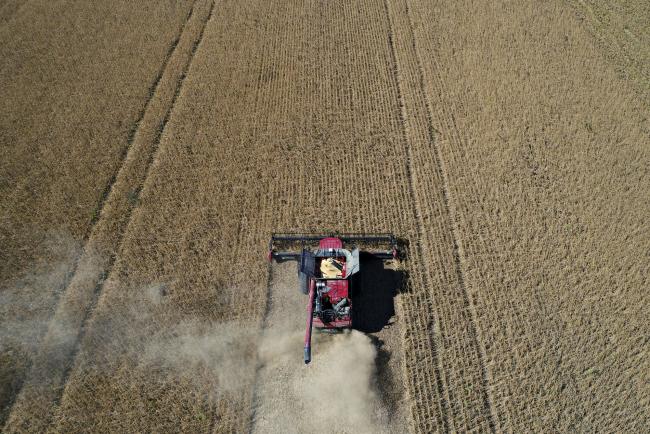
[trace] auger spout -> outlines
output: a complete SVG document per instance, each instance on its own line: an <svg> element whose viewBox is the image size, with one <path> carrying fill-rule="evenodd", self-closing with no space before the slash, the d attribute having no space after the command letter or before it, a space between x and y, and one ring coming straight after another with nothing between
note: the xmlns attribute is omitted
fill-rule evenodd
<svg viewBox="0 0 650 434"><path fill-rule="evenodd" d="M315 292L315 280L310 278L309 295L309 299L307 307L307 319L305 336L304 343L304 360L305 364L309 364L311 360L311 340L313 320L313 315Z"/></svg>

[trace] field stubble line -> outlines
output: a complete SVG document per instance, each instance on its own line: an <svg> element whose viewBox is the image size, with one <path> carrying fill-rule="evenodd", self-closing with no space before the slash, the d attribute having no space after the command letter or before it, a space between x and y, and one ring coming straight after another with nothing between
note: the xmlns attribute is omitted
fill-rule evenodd
<svg viewBox="0 0 650 434"><path fill-rule="evenodd" d="M200 33L197 39L193 42L189 59L184 68L176 84L174 96L168 109L159 127L158 127L154 141L154 146L147 164L146 175L141 187L142 187L150 175L159 147L162 135L170 118L184 82L197 50L203 38L204 32L208 22L211 20L216 0L212 0L207 18L202 23Z"/></svg>
<svg viewBox="0 0 650 434"><path fill-rule="evenodd" d="M134 140L149 106L153 98L171 57L177 46L181 36L185 28L193 13L193 5L188 14L179 34L175 38L170 45L167 52L163 63L155 79L148 90L148 98L139 113L138 118L129 132L127 141L127 145L120 154L119 161L116 172L112 176L106 186L101 196L95 212L92 217L88 232L84 238L84 244L86 244L102 214L103 210L116 182L123 170L128 157L131 154Z"/></svg>
<svg viewBox="0 0 650 434"><path fill-rule="evenodd" d="M149 97L142 109L138 120L129 134L129 146L122 155L120 167L117 173L112 177L101 203L100 210L102 210L105 203L113 190L113 186L125 168L125 164L128 157L132 150L132 146L148 107L153 99L159 84L170 60L194 12L195 1L190 10L178 36L174 40L170 46L162 68L149 90ZM76 347L72 356L74 358L78 351L86 330L86 325L88 320L91 316L103 287L104 282L111 272L118 252L122 242L123 232L117 235L119 239L117 248L115 248L109 258L107 266L101 272L100 277L97 282L93 294L93 299L84 316L79 336L76 343ZM160 127L157 131L149 158L146 165L147 169L144 179L148 178L149 172L153 159L153 155L156 151L158 147L162 133L166 124L184 78L187 67L183 73L181 81L177 83L175 96ZM74 364L73 362L67 369L64 384L67 383L67 377ZM138 194L142 187L142 183L136 190ZM132 213L133 208L129 209Z"/></svg>
<svg viewBox="0 0 650 434"><path fill-rule="evenodd" d="M6 425L7 429L44 428L49 424L65 393L69 376L76 363L77 356L90 318L101 293L105 281L111 271L142 187L147 178L165 126L171 113L183 82L214 7L215 2L211 2L207 18L196 24L196 0L192 5L178 33L170 45L162 65L148 92L149 96L128 136L127 145L121 154L117 171L111 178L103 192L87 233L83 240L84 247L76 259L74 267L58 300L57 310L52 319L40 351L40 359L33 364L25 382L35 390L19 392ZM69 302L76 302L82 307L80 312L70 311ZM174 93L170 103L166 93L169 86L174 86ZM192 32L198 24L200 27L198 38L190 39L196 31ZM161 123L157 115L161 108L166 112ZM45 391L40 383L51 376ZM151 141L149 133L156 125L157 129ZM188 58L182 65L180 75L177 70L184 57ZM34 399L41 410L32 408ZM188 42L192 42L189 54L186 46ZM41 419L36 418L31 412L37 412ZM136 196L135 200L128 196L134 192ZM52 369L52 361L60 362Z"/></svg>
<svg viewBox="0 0 650 434"><path fill-rule="evenodd" d="M130 131L127 140L127 144L119 155L119 162L116 170L107 183L101 195L92 217L87 231L84 235L80 244L83 246L75 256L71 266L59 288L55 293L56 294L55 305L59 303L61 298L66 292L73 280L76 274L84 253L88 251L88 245L96 225L100 219L105 205L113 189L115 183L123 169L127 158L131 150L136 134L166 68L170 58L178 43L180 36L192 14L194 8L191 8L182 26L178 36L175 37L167 51L165 58L152 84L149 86L148 97L139 113L136 121ZM24 380L20 385L18 390L9 404L11 408L20 394L25 381ZM27 1L20 5L18 9L22 8ZM67 373L64 371L64 378L67 378ZM31 370L33 364L27 369ZM101 280L102 276L98 278Z"/></svg>
<svg viewBox="0 0 650 434"><path fill-rule="evenodd" d="M413 49L416 55L421 92L425 97L426 114L427 118L429 139L434 152L435 161L442 177L442 191L444 200L443 204L451 231L453 246L453 256L456 275L462 290L463 302L470 314L470 328L471 338L478 351L483 384L483 405L487 413L489 426L493 433L498 431L497 425L498 419L493 406L489 390L489 374L485 362L486 357L484 346L479 338L478 333L475 308L467 289L463 271L463 259L460 249L458 228L449 192L448 174L444 164L440 148L436 141L436 132L433 126L433 117L426 91L424 74L421 57L418 48L414 32L413 36ZM415 32L408 1L405 0L406 10L411 31ZM460 134L452 115L452 133L460 140ZM439 90L442 92L440 77L436 76ZM442 110L446 116L451 117L443 106Z"/></svg>
<svg viewBox="0 0 650 434"><path fill-rule="evenodd" d="M407 137L405 115L405 102L402 94L401 83L399 79L399 68L395 53L395 47L393 39L393 25L391 16L388 5L388 0L384 0L384 6L388 24L388 37L390 48L390 53L393 72L393 78L399 102L400 108L399 112L400 128L406 152L406 160L405 169L408 181L408 190L411 201L411 206L416 226L417 239L416 244L417 255L422 259L423 255L421 243L423 232L422 212L419 208L420 203L416 199L415 189L413 185L412 156L412 151L410 143ZM450 431L448 411L449 407L449 399L445 392L445 388L442 379L442 374L441 365L436 347L435 339L432 336L430 341L433 358L434 358L435 380L438 393L441 399L441 406L442 422L445 433ZM425 273L423 277L426 286L430 286Z"/></svg>
<svg viewBox="0 0 650 434"><path fill-rule="evenodd" d="M203 32L211 16L214 5L214 0L210 7L210 12L207 18L202 24L202 28L198 39L193 43L190 57L176 85L174 96L162 122L156 131L154 142L146 166L146 172L143 182L138 186L137 191L139 195L145 182L149 177L156 153L159 148L161 138L174 106L185 78L190 66L196 50L203 36ZM120 234L120 238L118 242L118 246L110 257L108 266L103 270L95 288L92 302L84 317L81 330L78 338L76 342L76 347L72 357L76 358L87 327L87 323L91 316L97 303L103 289L104 284L111 272L117 256L123 242L125 234L132 219L132 208L128 218L127 228ZM191 10L181 32L181 36L193 11ZM175 40L170 52L173 52L180 38L180 37ZM76 363L72 363L68 366L67 373L68 375ZM67 375L64 383L67 387ZM162 76L162 73L157 80L159 81ZM61 396L65 393L65 389L61 394Z"/></svg>
<svg viewBox="0 0 650 434"><path fill-rule="evenodd" d="M119 161L117 169L111 177L103 190L94 212L91 218L89 226L80 243L82 247L75 255L71 265L63 280L55 292L55 297L54 304L57 305L62 295L66 292L76 273L94 228L100 218L107 200L119 175L123 168L128 155L131 149L137 131L148 107L160 80L166 68L170 58L178 42L183 29L190 18L192 13L192 7L188 14L179 34L172 42L166 54L164 61L159 69L155 79L149 87L148 96L143 107L140 111L137 119L130 131L127 140L127 144L119 155ZM24 381L20 383L17 391L9 402L8 407L11 408L21 391ZM13 13L17 13L29 0L25 0ZM10 19L11 15L3 18L6 20ZM28 370L33 366L31 362Z"/></svg>

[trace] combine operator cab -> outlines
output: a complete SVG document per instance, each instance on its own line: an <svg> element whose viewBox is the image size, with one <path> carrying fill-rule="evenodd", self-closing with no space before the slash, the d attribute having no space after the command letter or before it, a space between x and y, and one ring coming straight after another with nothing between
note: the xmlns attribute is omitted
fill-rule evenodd
<svg viewBox="0 0 650 434"><path fill-rule="evenodd" d="M315 283L315 300L313 324L317 329L331 331L352 327L351 310L352 302L350 293L352 280L352 276L359 271L359 249L350 250L344 249L342 241L337 238L329 237L322 239L319 243L319 249L314 253L306 252L301 258L301 267L298 274L305 274L306 278L300 276L301 283L310 280L309 276ZM301 287L302 292L309 293L309 287ZM302 269L302 264L307 265L306 269Z"/></svg>
<svg viewBox="0 0 650 434"><path fill-rule="evenodd" d="M397 258L397 245L394 235L303 235L285 234L281 235L273 235L269 247L269 260L298 260L299 290L310 297L307 303L307 324L305 338L304 360L307 365L311 360L311 335L312 327L324 332L335 332L352 327L353 285L359 280L353 278L360 270L359 245L376 247L383 244L386 248L382 250L366 250L369 254L385 259ZM295 247L300 244L300 251L290 250L291 246ZM308 244L314 244L318 245L309 249ZM346 244L351 244L350 248L346 248ZM278 250L283 246L285 250Z"/></svg>

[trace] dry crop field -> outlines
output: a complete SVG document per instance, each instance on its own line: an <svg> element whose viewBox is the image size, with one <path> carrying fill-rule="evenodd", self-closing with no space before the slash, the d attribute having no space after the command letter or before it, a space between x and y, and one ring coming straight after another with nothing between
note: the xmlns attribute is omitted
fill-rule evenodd
<svg viewBox="0 0 650 434"><path fill-rule="evenodd" d="M73 1L0 0L0 429L4 432L530 432L642 432L650 425L650 311L647 293L650 262L650 138L649 69L650 13L645 2L634 1L618 7L600 0L505 1L339 0L222 0L77 2ZM317 337L313 365L300 366L304 300L295 288L294 266L267 264L264 251L272 231L393 232L408 242L404 261L369 267L364 288L388 288L381 327L362 326L350 334Z"/></svg>

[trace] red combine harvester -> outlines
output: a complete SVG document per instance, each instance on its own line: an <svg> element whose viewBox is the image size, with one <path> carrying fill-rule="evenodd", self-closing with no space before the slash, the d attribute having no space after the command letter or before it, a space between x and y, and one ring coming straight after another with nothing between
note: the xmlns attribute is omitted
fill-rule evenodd
<svg viewBox="0 0 650 434"><path fill-rule="evenodd" d="M313 235L291 234L273 234L270 241L268 257L269 261L298 260L299 287L302 293L310 295L307 307L307 323L305 336L304 359L306 365L311 361L311 341L312 327L325 332L335 332L352 327L352 305L354 301L356 278L360 270L360 251L381 259L398 259L397 240L392 234L331 234Z"/></svg>

